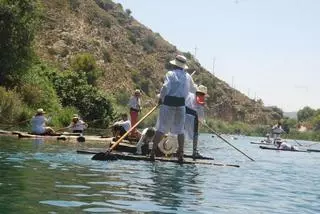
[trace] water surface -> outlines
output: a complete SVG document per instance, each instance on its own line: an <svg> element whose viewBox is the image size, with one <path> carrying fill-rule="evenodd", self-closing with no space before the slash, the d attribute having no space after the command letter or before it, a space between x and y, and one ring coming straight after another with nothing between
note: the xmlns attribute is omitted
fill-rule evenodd
<svg viewBox="0 0 320 214"><path fill-rule="evenodd" d="M96 144L67 144L62 142L35 140L20 140L9 137L0 137L0 201L1 213L115 213L119 212L130 213L277 213L320 213L320 174L319 167L320 153L303 153L270 151L258 149L258 145L249 144L259 138L240 137L236 140L232 140L229 136L224 136L227 140L257 161L253 162L225 143L207 134L201 134L199 148L201 153L207 156L215 157L216 162L239 164L240 168L199 165L185 165L181 166L173 163L152 163L140 161L124 161L120 160L111 162L91 161L91 155L76 154L76 150L88 147L102 147ZM190 152L191 144L186 147L186 152ZM310 144L310 142L303 142L299 143ZM313 147L319 149L318 144Z"/></svg>

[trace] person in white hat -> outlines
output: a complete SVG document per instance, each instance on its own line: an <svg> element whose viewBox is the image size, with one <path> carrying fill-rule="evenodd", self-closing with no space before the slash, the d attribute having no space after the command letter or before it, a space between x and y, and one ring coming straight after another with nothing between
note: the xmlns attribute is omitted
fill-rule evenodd
<svg viewBox="0 0 320 214"><path fill-rule="evenodd" d="M130 109L130 115L131 127L135 125L136 124L138 120L139 114L141 111L141 91L138 89L136 89L133 96L130 99L128 104ZM129 134L133 137L139 137L140 135L136 128Z"/></svg>
<svg viewBox="0 0 320 214"><path fill-rule="evenodd" d="M160 96L159 100L160 108L158 118L157 126L157 130L155 135L153 144L153 148L150 154L150 159L153 160L155 159L155 153L157 149L159 143L164 135L170 132L177 135L178 142L179 146L178 152L178 158L179 162L183 162L184 140L185 111L185 101L190 91L196 91L196 87L191 76L184 70L188 68L186 57L181 55L177 55L174 60L170 61L170 63L173 67L172 71L167 71L164 82L160 92Z"/></svg>
<svg viewBox="0 0 320 214"><path fill-rule="evenodd" d="M47 126L46 127L46 122L48 122L48 119L44 116L45 112L42 108L38 108L36 113L35 116L32 117L31 122L31 130L32 134L42 135L46 135L54 134L55 132L51 127Z"/></svg>
<svg viewBox="0 0 320 214"><path fill-rule="evenodd" d="M71 129L73 133L83 133L84 129L86 129L88 126L87 122L86 124L83 120L81 120L77 114L74 114L72 120L70 124L67 128Z"/></svg>
<svg viewBox="0 0 320 214"><path fill-rule="evenodd" d="M207 88L207 87L203 85L199 85L197 88L196 93L189 93L189 94L186 100L186 114L185 131L185 135L188 139L193 141L193 159L195 159L200 156L201 156L198 151L198 135L199 135L198 131L199 121L204 123L204 112L205 98L208 97Z"/></svg>

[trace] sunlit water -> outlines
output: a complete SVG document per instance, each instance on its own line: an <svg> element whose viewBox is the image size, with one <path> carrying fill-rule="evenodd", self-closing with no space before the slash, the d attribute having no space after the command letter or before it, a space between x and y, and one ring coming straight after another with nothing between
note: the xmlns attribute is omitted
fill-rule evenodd
<svg viewBox="0 0 320 214"><path fill-rule="evenodd" d="M258 145L249 144L258 138L239 137L237 141L225 136L227 140L256 161L253 162L225 143L209 135L203 134L200 138L200 151L203 155L215 157L216 162L239 164L241 168L198 165L180 165L172 163L153 163L141 161L124 161L120 160L111 162L91 161L91 155L76 154L76 149L99 146L95 145L66 144L61 142L47 142L31 140L19 140L8 137L0 137L0 213L115 213L119 212L130 213L277 213L320 213L320 172L319 167L320 153L303 153L271 151L258 149ZM187 145L186 150L189 154L191 145ZM319 149L318 144L313 147ZM299 142L307 144L311 142Z"/></svg>

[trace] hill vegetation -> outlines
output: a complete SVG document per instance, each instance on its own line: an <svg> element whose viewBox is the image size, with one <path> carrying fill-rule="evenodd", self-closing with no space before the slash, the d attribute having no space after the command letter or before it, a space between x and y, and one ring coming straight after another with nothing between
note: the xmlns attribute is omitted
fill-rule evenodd
<svg viewBox="0 0 320 214"><path fill-rule="evenodd" d="M122 6L109 0L53 0L49 1L39 0L0 0L0 34L1 38L0 53L0 92L2 99L0 105L0 115L4 122L11 124L22 122L30 118L36 108L45 108L53 118L52 123L56 126L63 126L67 124L72 113L78 113L86 120L92 122L92 126L105 127L123 111L132 92L136 88L140 88L143 92L143 103L146 110L156 104L156 95L159 91L163 77L168 68L168 62L177 54L183 54L188 58L190 70L188 72L196 71L194 77L195 83L207 85L210 96L207 103L207 112L208 118L239 124L271 124L283 117L283 111L276 107L265 107L262 100L254 100L247 97L210 73L203 68L190 52L182 52L163 38L134 19L130 10L124 10Z"/></svg>

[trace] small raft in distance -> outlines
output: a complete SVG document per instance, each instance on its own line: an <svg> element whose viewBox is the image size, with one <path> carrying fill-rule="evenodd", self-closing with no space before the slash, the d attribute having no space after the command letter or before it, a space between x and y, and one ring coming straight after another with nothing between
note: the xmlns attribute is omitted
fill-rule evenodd
<svg viewBox="0 0 320 214"><path fill-rule="evenodd" d="M289 150L279 149L275 147L259 146L260 149L272 150L281 151L297 152L320 152L320 150L313 149L299 150Z"/></svg>

